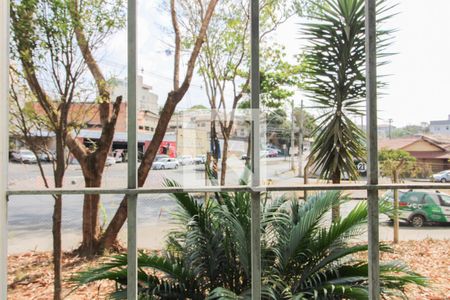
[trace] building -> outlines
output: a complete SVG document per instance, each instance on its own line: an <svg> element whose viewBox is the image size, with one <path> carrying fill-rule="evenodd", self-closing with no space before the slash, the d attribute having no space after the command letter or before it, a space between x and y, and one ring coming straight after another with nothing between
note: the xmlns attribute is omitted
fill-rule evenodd
<svg viewBox="0 0 450 300"><path fill-rule="evenodd" d="M206 132L202 130L197 130L194 128L189 129L190 128L178 129L176 132L176 156L187 155L195 156L198 155L205 155L209 150L210 146L208 137Z"/></svg>
<svg viewBox="0 0 450 300"><path fill-rule="evenodd" d="M157 115L159 114L158 103L158 96L152 90L152 86L144 84L142 76L138 75L136 83L137 87L137 107L138 111L151 112ZM110 82L112 87L111 98L114 99L122 94L124 102L127 102L128 89L126 80L115 79Z"/></svg>
<svg viewBox="0 0 450 300"><path fill-rule="evenodd" d="M448 119L446 120L440 120L430 121L430 133L433 134L437 134L450 135L450 115L448 115Z"/></svg>
<svg viewBox="0 0 450 300"><path fill-rule="evenodd" d="M183 128L194 129L206 132L208 137L210 138L212 114L211 110L205 109L191 109L175 113L169 123L168 130L173 131ZM237 112L234 117L233 127L231 131L230 138L235 139L247 139L250 133L250 126L247 115ZM216 130L219 138L223 138L219 122L224 119L221 111L221 115L216 117ZM229 119L229 114L227 116Z"/></svg>
<svg viewBox="0 0 450 300"><path fill-rule="evenodd" d="M140 151L143 151L145 142L152 138L154 132L159 121L158 106L158 96L152 92L152 87L143 83L143 77L138 75L137 84L138 109L137 116L138 141L140 146ZM77 133L77 138L86 144L94 142L100 137L102 126L99 111L98 103L85 101L87 102L73 102L70 107L68 121L80 129ZM126 149L128 121L127 117L128 113L127 88L127 82L124 80L112 80L112 85L111 98L113 102L119 96L123 97L117 120L112 150L117 149ZM39 113L45 115L44 111L39 103L32 103L34 110ZM113 104L110 104L110 111L112 114ZM46 136L41 135L40 137L48 139L48 135ZM53 143L49 142L50 146Z"/></svg>
<svg viewBox="0 0 450 300"><path fill-rule="evenodd" d="M419 164L429 164L434 172L450 169L450 140L444 139L438 137L424 136L414 136L414 137L391 139L381 139L378 144L379 149L384 149L403 150L408 152L416 159Z"/></svg>

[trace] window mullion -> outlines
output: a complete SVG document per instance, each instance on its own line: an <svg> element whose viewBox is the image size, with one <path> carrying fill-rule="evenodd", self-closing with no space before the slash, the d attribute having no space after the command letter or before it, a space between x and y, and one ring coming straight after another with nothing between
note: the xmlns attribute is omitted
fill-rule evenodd
<svg viewBox="0 0 450 300"><path fill-rule="evenodd" d="M137 0L128 0L128 29L128 91L127 100L128 104L127 121L128 180L128 189L137 189L137 132L136 128L137 110L136 100L137 94L137 89L136 85L137 77L137 10L136 5ZM137 193L128 193L127 215L128 219L127 224L128 269L127 276L127 299L137 299L137 215Z"/></svg>
<svg viewBox="0 0 450 300"><path fill-rule="evenodd" d="M251 104L252 126L252 146L251 157L252 179L251 183L253 188L260 186L260 81L259 58L259 0L251 0ZM260 209L261 205L260 200L261 191L252 191L251 212L251 267L252 299L261 299L261 255L260 218Z"/></svg>
<svg viewBox="0 0 450 300"><path fill-rule="evenodd" d="M1 1L0 14L0 43L1 47L0 52L0 112L0 195L0 268L0 299L7 299L7 244L8 240L7 227L7 195L8 173L8 149L9 141L8 132L9 126L8 107L9 101L7 101L9 94L9 22L9 0Z"/></svg>
<svg viewBox="0 0 450 300"><path fill-rule="evenodd" d="M366 88L367 110L367 135L368 161L367 182L369 186L378 185L378 169L377 136L377 90L376 57L376 0L365 0L365 17L366 61ZM380 292L379 269L379 218L378 195L378 189L367 189L368 201L368 252L369 274L369 299L379 299Z"/></svg>

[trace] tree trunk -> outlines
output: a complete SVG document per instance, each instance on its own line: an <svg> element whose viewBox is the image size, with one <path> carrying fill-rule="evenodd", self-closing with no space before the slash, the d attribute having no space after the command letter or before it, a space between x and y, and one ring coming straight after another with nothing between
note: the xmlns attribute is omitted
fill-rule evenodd
<svg viewBox="0 0 450 300"><path fill-rule="evenodd" d="M177 101L176 94L172 92L168 96L166 103L161 113L159 121L155 131L155 133L151 142L138 169L138 186L141 187L143 186L150 170L157 152L163 139L169 123L175 109ZM127 196L125 196L121 202L119 207L105 231L99 242L99 250L102 251L111 248L115 243L119 232L127 218Z"/></svg>
<svg viewBox="0 0 450 300"><path fill-rule="evenodd" d="M55 199L53 216L52 215L53 252L54 278L54 300L61 300L62 284L62 247L61 230L62 208L62 195L55 195L54 198ZM55 177L54 179L55 187L59 188L63 186L63 180L65 171L64 142L63 133L57 130L56 135L56 165L54 173Z"/></svg>
<svg viewBox="0 0 450 300"><path fill-rule="evenodd" d="M100 194L87 194L84 196L83 207L82 231L83 235L82 243L78 250L80 255L91 258L97 254L101 254L98 243L100 234L99 215ZM101 185L103 171L96 167L92 160L87 166L83 167L83 171L85 180L85 186L89 188L94 187L100 187Z"/></svg>
<svg viewBox="0 0 450 300"><path fill-rule="evenodd" d="M198 35L195 41L194 46L187 64L187 68L184 80L180 87L169 93L160 116L153 138L143 158L138 170L138 187L143 187L153 163L154 159L166 132L168 125L177 105L183 98L190 86L194 72L195 65L205 38L208 27L218 1L219 0L211 0L209 3L202 21ZM127 196L125 196L107 228L99 241L99 250L110 249L116 241L118 233L127 219ZM175 59L175 65L180 64L179 60ZM175 75L174 81L176 87L177 78ZM176 11L173 4L171 11Z"/></svg>
<svg viewBox="0 0 450 300"><path fill-rule="evenodd" d="M251 167L250 159L252 146L252 135L251 130L248 137L248 142L246 154L246 159L245 164L246 168L250 169Z"/></svg>
<svg viewBox="0 0 450 300"><path fill-rule="evenodd" d="M332 206L332 221L333 223L338 221L340 217L340 205L338 204ZM340 184L341 180L341 175L340 170L336 170L332 175L332 183L335 184Z"/></svg>
<svg viewBox="0 0 450 300"><path fill-rule="evenodd" d="M53 254L54 276L54 300L61 300L62 284L62 265L61 267L62 258L61 260L62 254L61 231L62 200L62 195L55 195L54 199L55 201L54 206L52 231L53 235Z"/></svg>
<svg viewBox="0 0 450 300"><path fill-rule="evenodd" d="M227 166L228 148L229 143L228 142L228 137L224 137L224 143L222 153L221 172L220 181L220 185L223 186L225 185L226 176Z"/></svg>
<svg viewBox="0 0 450 300"><path fill-rule="evenodd" d="M308 159L308 160L304 168L304 175L303 173L304 183L305 185L309 183L309 168L311 163L311 159ZM304 192L304 201L306 202L308 199L308 192L306 189Z"/></svg>
<svg viewBox="0 0 450 300"><path fill-rule="evenodd" d="M398 190L394 188L394 211L393 230L393 241L396 245L399 241L399 214L398 216L399 210L399 199ZM398 171L394 170L392 179L394 183L398 183Z"/></svg>

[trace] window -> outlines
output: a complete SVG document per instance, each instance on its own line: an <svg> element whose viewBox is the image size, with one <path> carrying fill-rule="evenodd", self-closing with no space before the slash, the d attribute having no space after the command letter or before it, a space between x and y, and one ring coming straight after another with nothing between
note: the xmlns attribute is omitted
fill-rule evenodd
<svg viewBox="0 0 450 300"><path fill-rule="evenodd" d="M439 195L440 203L441 205L446 207L450 207L450 196L444 195Z"/></svg>
<svg viewBox="0 0 450 300"><path fill-rule="evenodd" d="M132 197L133 201L129 200L129 205L128 207L131 211L133 208L135 212L136 210L136 198L138 194L146 193L146 192L132 187L130 188L125 190L125 193L129 193L130 197ZM128 232L132 238L131 239L135 241L136 241L136 218L135 214L131 214L128 221L129 225L132 229L132 230ZM359 188L353 188L356 189L367 189L369 196L372 200L376 200L376 196L375 198L373 191L377 189L378 189L377 184L377 183L370 182L372 189L371 188L370 190L368 186L360 185L356 185L354 186ZM261 196L261 190L253 190L249 188L247 190L247 188L244 190L253 193L255 196L256 201L252 201L252 209L256 208L256 211L258 211L258 205L260 204ZM258 222L260 221L256 221L252 217L251 221L252 229L252 233L258 233L260 229ZM450 197L441 195L440 197L440 201L446 206L450 206ZM136 250L132 248L136 246L134 245L133 247L129 245L128 249L129 253L129 258L133 258L132 257L136 258L136 254L137 252ZM136 282L136 277L133 279L134 278L130 279L133 280L129 285L129 292L133 292L133 288L134 289L137 287ZM378 262L378 258L377 255L373 255L375 256L369 261L369 265L370 264L377 266ZM307 187L305 187L293 186L288 188L293 191L296 190L305 190L309 188ZM378 248L378 243L376 242L371 242L371 240L369 240L369 248L374 249ZM256 255L254 250L258 250L258 244L260 243L252 243L252 252L255 256ZM423 197L423 194L417 194L411 197L413 201L418 201L420 197ZM131 264L128 265L129 274L132 273L136 274L137 269L132 267L131 268ZM19 195L21 191L6 191L11 195ZM7 73L7 71L5 67L4 68L3 60L2 60L0 65L1 71ZM255 276L251 278L256 278L259 276L257 271L253 271L253 269L259 269L257 268L252 268L252 272ZM323 187L318 187L321 189L328 190L337 188L335 187L337 186L331 187L333 186L330 186L325 188ZM130 167L130 172L132 172L136 173L136 165ZM252 96L252 100L257 99L260 95L253 93ZM2 257L0 257L1 259L5 259L5 255L4 250L0 249ZM372 225L377 225L377 219L372 219L374 220L370 220ZM88 191L88 189L80 189L79 191L84 193L89 192L93 192L92 191ZM261 288L261 282L257 282L255 283L258 287L255 289L257 290ZM182 125L172 125L171 128L182 128ZM131 151L131 147L127 149L135 154L136 154L136 150L134 147ZM375 203L375 201L370 201L369 208L374 207L373 203ZM254 141L258 142L259 136L253 136L254 140ZM4 44L4 43L6 39L3 39L3 35L2 34L1 39L2 39L0 44ZM6 98L6 96L4 97L4 90L1 91L1 97ZM140 125L138 127L139 130L143 130L144 126ZM161 160L164 161L177 161L173 159L164 159L166 160ZM289 190L285 188L287 187L283 187L283 189L279 189L279 191L284 191ZM160 193L170 193L169 189L164 191ZM152 189L148 189L147 193L151 193L156 192L150 190ZM276 191L278 189L274 188L270 189L268 187L268 190ZM371 111L373 112L368 112L375 115L375 117L376 117L376 111ZM135 116L132 116L134 117L130 118L132 121L136 121ZM150 128L149 126L145 126L145 131L146 130L148 131ZM214 186L210 189L215 190L213 189L219 190L220 187L215 188ZM253 70L257 75L258 71L258 68L257 68ZM259 158L260 157L255 157L255 162L257 163ZM256 46L258 42L258 37L257 38L253 40L256 41ZM259 183L259 179L258 179L255 185L260 185ZM369 285L373 284L374 280L369 282ZM6 281L0 283L6 286ZM254 298L259 298L259 295L254 295ZM0 128L0 130L7 130L7 128ZM204 122L203 124L202 122L201 127L205 127ZM133 183L129 185L131 185L135 187L137 186ZM374 235L376 241L378 238L378 236ZM154 131L154 127L151 127L151 132L152 131ZM368 30L373 29L370 25ZM2 29L1 31L0 29L0 36L3 32ZM128 51L129 55L133 55L134 54L129 52ZM130 135L132 134L128 135L128 139L131 139ZM0 145L3 147L7 147L7 145ZM3 180L4 178L4 174L3 174L1 179ZM61 193L68 192L63 190L64 191L60 191ZM252 3L257 3L257 1L252 1ZM4 106L0 108L1 111L5 106ZM135 1L131 1L128 3L132 3ZM202 191L199 187L198 191ZM231 188L227 190L233 191ZM136 15L131 17L136 18ZM133 39L132 35L129 38ZM368 80L369 84L372 81ZM3 223L7 220L2 220ZM257 241L259 241L257 236L256 242ZM256 168L258 171L259 173L259 168ZM0 57L1 60L4 57ZM373 70L369 69L369 72ZM129 113L128 111L129 115L131 115L130 111ZM257 205L254 208L253 205ZM132 284L134 284L134 287L132 287ZM136 296L131 297L134 299L135 297ZM5 196L3 195L5 194L1 195L0 196ZM177 117L176 115L173 117ZM376 119L376 118L372 118L372 119ZM124 191L123 189L120 191ZM368 229L372 228L372 226ZM253 264L253 260L252 258L252 262ZM438 130L440 130L439 127ZM258 267L258 265L255 266ZM377 288L376 285L375 288ZM6 2L1 2L4 3ZM254 24L253 22L252 25ZM2 25L1 23L0 26ZM372 129L375 130L377 129ZM194 192L192 189L191 190ZM103 192L98 192L101 193ZM131 204L134 203L133 205Z"/></svg>

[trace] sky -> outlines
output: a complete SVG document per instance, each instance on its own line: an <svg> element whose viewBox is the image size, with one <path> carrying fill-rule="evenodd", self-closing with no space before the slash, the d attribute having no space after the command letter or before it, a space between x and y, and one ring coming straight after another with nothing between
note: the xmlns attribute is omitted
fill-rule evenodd
<svg viewBox="0 0 450 300"><path fill-rule="evenodd" d="M391 63L378 71L389 75L386 79L389 86L382 91L384 95L379 97L378 107L379 111L379 124L387 124L389 119L393 119L393 125L397 127L435 120L447 120L450 110L450 0L430 0L426 1L408 0L397 0L396 14L385 27L397 29L390 51L397 54L390 59ZM170 20L168 12L154 1L140 1L138 21L139 73L143 75L146 83L151 85L159 97L159 106L163 104L172 86L173 59L172 52L172 36L170 32ZM111 76L126 77L126 32L120 32L110 40L101 60ZM304 45L299 32L301 18L291 18L288 22L282 25L272 37L279 43L286 46L287 55L291 57L299 53ZM208 105L200 76L195 76L191 87L179 106L181 110L197 104ZM307 107L309 101L299 92L295 96L297 104L303 98ZM183 56L183 61L187 61L187 52Z"/></svg>

